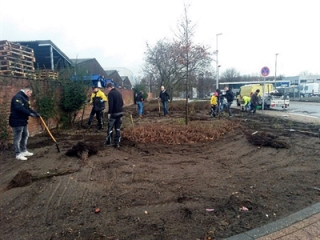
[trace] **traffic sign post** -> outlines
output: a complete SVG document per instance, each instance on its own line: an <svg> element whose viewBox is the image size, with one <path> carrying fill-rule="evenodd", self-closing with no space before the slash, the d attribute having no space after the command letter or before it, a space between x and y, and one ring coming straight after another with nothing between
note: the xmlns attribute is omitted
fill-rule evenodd
<svg viewBox="0 0 320 240"><path fill-rule="evenodd" d="M264 97L265 84L265 80L268 75L269 75L270 71L270 69L269 68L265 66L265 68L264 66L261 70L261 74L264 78L262 93L262 113L264 110L264 101L265 95Z"/></svg>

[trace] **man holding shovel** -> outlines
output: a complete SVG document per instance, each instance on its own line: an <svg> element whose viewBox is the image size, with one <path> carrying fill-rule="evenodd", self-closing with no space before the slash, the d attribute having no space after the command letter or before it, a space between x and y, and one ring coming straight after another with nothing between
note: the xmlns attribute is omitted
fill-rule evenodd
<svg viewBox="0 0 320 240"><path fill-rule="evenodd" d="M31 87L25 87L14 96L13 97L11 103L11 112L9 118L9 124L13 131L14 137L14 148L16 159L21 160L27 160L27 157L33 156L33 154L27 150L27 143L29 135L28 126L28 122L29 116L34 117L40 117L40 114L30 108L29 98L32 94L32 90Z"/></svg>

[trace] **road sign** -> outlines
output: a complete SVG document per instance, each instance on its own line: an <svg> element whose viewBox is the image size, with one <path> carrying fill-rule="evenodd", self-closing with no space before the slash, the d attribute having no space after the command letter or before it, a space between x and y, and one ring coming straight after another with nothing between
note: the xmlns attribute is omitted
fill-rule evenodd
<svg viewBox="0 0 320 240"><path fill-rule="evenodd" d="M261 70L261 75L265 77L269 75L270 71L268 67L263 67Z"/></svg>

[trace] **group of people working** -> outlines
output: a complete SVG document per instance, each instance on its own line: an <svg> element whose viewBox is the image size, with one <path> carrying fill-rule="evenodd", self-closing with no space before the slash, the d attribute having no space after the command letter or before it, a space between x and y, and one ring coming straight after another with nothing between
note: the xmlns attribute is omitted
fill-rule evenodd
<svg viewBox="0 0 320 240"><path fill-rule="evenodd" d="M225 87L225 93L224 95L220 89L217 89L212 95L210 100L211 106L211 110L210 114L213 118L214 117L220 112L221 112L226 108L229 118L233 117L232 116L231 106L234 100L234 95L232 91L227 87Z"/></svg>
<svg viewBox="0 0 320 240"><path fill-rule="evenodd" d="M112 83L108 83L106 87L108 94L108 99L106 96L99 88L93 86L93 91L89 102L93 105L87 126L90 126L95 114L98 121L98 130L103 129L103 111L105 107L105 102L108 102L108 129L105 144L109 146L113 146L119 148L121 138L120 129L122 123L123 111L123 99L121 93L115 89ZM32 87L28 86L22 89L12 98L11 103L9 120L9 124L12 129L14 137L13 141L15 156L17 160L27 160L27 158L35 155L27 150L27 142L29 137L28 122L29 117L41 117L41 115L30 107L30 98L33 92ZM113 139L113 132L115 129L115 135ZM112 138L114 143L112 145Z"/></svg>
<svg viewBox="0 0 320 240"><path fill-rule="evenodd" d="M168 102L170 98L169 94L164 87L165 86L161 86L160 94L159 95L158 100L161 101L163 109L164 115L164 116L168 116ZM143 117L144 107L144 102L145 100L143 92L144 91L140 91L135 94L135 103L137 106L137 110L139 115L139 119Z"/></svg>
<svg viewBox="0 0 320 240"><path fill-rule="evenodd" d="M220 112L222 112L225 107L229 115L229 117L232 117L231 105L232 105L234 99L234 95L232 91L227 87L225 87L225 94L222 94L221 90L217 89L212 95L210 100L211 108L210 114L213 118L214 117ZM246 96L243 96L242 99L244 101L242 110L246 111L250 111L252 113L256 113L256 109L259 103L259 99L258 95L260 91L258 88L253 94L252 92L250 97Z"/></svg>
<svg viewBox="0 0 320 240"><path fill-rule="evenodd" d="M103 120L103 114L105 107L105 102L109 103L108 104L108 126L107 135L105 143L108 146L112 146L112 139L113 141L113 146L119 149L121 137L120 130L122 122L123 112L123 99L121 93L118 91L116 89L112 83L108 83L106 86L108 93L108 98L98 87L94 86L92 87L93 91L89 101L92 106L92 109L89 118L87 125L86 123L87 128L91 126L94 115L95 115L98 122L98 130L102 130L104 121ZM115 135L113 140L113 131L115 131Z"/></svg>
<svg viewBox="0 0 320 240"><path fill-rule="evenodd" d="M252 113L256 113L257 106L259 105L259 99L258 95L260 91L258 88L254 93L251 93L251 96L243 96L242 99L244 102L242 106L242 110L245 111L250 111Z"/></svg>
<svg viewBox="0 0 320 240"><path fill-rule="evenodd" d="M90 128L95 114L98 122L98 130L103 130L103 112L105 108L105 103L108 102L108 127L105 145L111 146L113 141L113 145L118 149L121 139L120 128L122 123L123 111L123 99L121 93L115 89L112 83L108 83L106 87L108 93L108 97L97 87L94 86L89 102L93 105L89 119L86 125ZM33 154L27 150L27 143L29 135L28 126L28 120L29 116L34 117L40 117L39 113L31 109L29 99L32 95L32 87L25 87L12 98L11 105L11 110L9 120L9 124L13 130L14 138L14 149L17 160L27 160L27 157L33 156ZM234 93L227 87L225 87L225 95L218 88L216 91L211 97L211 115L216 116L225 106L230 118L232 116L231 106L234 100ZM256 112L256 108L259 103L258 93L260 92L259 89L249 97L243 97L244 105L244 110L251 110L252 114ZM161 86L161 90L158 98L162 103L164 116L168 116L168 107L169 95L164 86ZM137 105L139 117L142 118L144 109L143 110L144 96L141 90L135 97L135 101ZM113 132L115 129L115 136L113 140ZM222 103L226 98L226 104Z"/></svg>

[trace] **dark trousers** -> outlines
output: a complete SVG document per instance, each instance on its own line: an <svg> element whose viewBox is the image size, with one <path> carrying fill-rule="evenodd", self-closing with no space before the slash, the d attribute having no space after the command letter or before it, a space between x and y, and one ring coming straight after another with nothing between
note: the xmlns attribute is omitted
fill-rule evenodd
<svg viewBox="0 0 320 240"><path fill-rule="evenodd" d="M122 116L111 116L108 121L108 130L107 135L108 133L106 140L106 144L109 145L112 143L113 131L114 130L115 130L114 145L119 145L121 138L120 129L122 122Z"/></svg>
<svg viewBox="0 0 320 240"><path fill-rule="evenodd" d="M216 115L216 111L217 105L211 105L211 109L210 114L211 117L215 117Z"/></svg>
<svg viewBox="0 0 320 240"><path fill-rule="evenodd" d="M94 115L96 115L96 118L98 122L98 126L99 128L103 128L103 110L99 111L94 110L94 108L92 108L89 119L88 124L91 125Z"/></svg>
<svg viewBox="0 0 320 240"><path fill-rule="evenodd" d="M229 117L232 116L231 108L232 102L228 102L227 104L227 108L229 116Z"/></svg>
<svg viewBox="0 0 320 240"><path fill-rule="evenodd" d="M252 113L256 113L256 111L257 105L252 103L251 104L251 109Z"/></svg>

